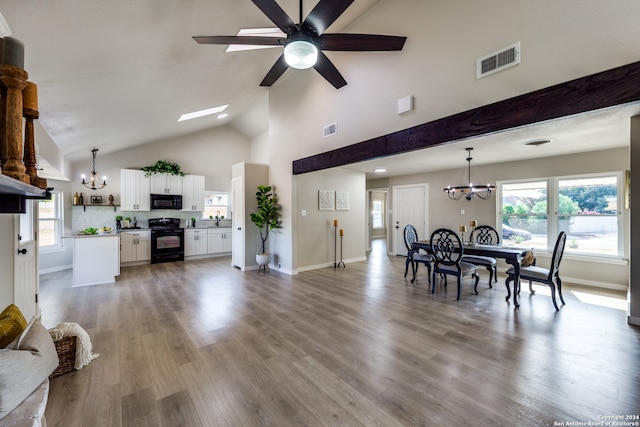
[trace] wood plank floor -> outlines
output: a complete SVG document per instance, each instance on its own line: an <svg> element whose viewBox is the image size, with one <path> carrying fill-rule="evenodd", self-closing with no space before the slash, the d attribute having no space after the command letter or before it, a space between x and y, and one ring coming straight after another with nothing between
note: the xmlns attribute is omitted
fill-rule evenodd
<svg viewBox="0 0 640 427"><path fill-rule="evenodd" d="M472 426L550 426L569 421L600 422L599 416L640 414L640 329L626 324L626 311L580 302L576 288L565 289L566 305L557 313L543 287L532 297L523 289L520 310L505 302L504 276L492 290L487 287L488 274L482 270L478 296L473 294L470 280L464 283L461 301L455 301L455 286L439 287L431 295L424 269L415 286L403 277L404 258L388 257L375 249L367 262L348 264L345 269L318 269L293 277L273 271L267 274L231 269L228 257L124 268L117 283L71 289L71 271L47 274L41 277L41 305L44 326L51 327L62 321L77 322L88 331L99 357L86 367L53 379L46 414L48 426Z"/></svg>

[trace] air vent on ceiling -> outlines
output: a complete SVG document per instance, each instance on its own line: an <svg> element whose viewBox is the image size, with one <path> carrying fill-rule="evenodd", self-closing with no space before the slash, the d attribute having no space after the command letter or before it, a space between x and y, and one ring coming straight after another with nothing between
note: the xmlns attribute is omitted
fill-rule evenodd
<svg viewBox="0 0 640 427"><path fill-rule="evenodd" d="M520 64L521 55L520 42L517 43L476 60L476 76L478 79L502 70Z"/></svg>
<svg viewBox="0 0 640 427"><path fill-rule="evenodd" d="M328 125L323 128L323 137L326 137L334 135L337 133L337 123L333 123L329 125Z"/></svg>

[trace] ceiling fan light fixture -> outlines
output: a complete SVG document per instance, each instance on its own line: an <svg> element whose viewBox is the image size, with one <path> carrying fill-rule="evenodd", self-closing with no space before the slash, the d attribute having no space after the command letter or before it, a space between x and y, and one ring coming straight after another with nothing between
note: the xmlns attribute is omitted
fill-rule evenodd
<svg viewBox="0 0 640 427"><path fill-rule="evenodd" d="M296 40L288 43L284 48L284 55L286 63L292 68L301 69L306 69L312 67L316 64L318 56L318 49L314 44L306 40Z"/></svg>

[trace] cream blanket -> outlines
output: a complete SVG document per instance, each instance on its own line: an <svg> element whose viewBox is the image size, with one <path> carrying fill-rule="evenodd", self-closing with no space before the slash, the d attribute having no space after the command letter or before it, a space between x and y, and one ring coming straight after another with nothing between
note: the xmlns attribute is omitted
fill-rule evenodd
<svg viewBox="0 0 640 427"><path fill-rule="evenodd" d="M76 336L77 338L75 364L75 369L78 370L87 365L94 359L101 355L92 352L92 344L88 333L79 325L76 323L64 322L57 325L55 328L49 329L49 333L54 341L56 341L69 336Z"/></svg>

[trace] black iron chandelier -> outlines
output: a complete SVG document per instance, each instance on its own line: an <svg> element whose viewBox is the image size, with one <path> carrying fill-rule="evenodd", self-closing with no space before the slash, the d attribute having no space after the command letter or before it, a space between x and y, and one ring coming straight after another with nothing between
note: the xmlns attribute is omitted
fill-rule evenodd
<svg viewBox="0 0 640 427"><path fill-rule="evenodd" d="M463 198L471 201L474 196L484 200L489 199L492 192L496 189L495 185L489 183L485 185L474 185L471 181L471 151L474 149L470 147L465 149L468 153L466 160L468 163L467 185L455 186L450 185L444 189L450 199L455 200L459 200Z"/></svg>
<svg viewBox="0 0 640 427"><path fill-rule="evenodd" d="M86 187L92 190L95 190L103 188L107 185L106 182L106 177L103 177L103 181L102 186L96 187L97 175L95 164L96 154L98 151L97 147L92 150L92 161L93 159L92 167L92 171L89 178L89 182L85 182L85 174L82 175L82 184Z"/></svg>

